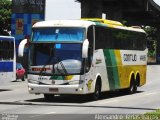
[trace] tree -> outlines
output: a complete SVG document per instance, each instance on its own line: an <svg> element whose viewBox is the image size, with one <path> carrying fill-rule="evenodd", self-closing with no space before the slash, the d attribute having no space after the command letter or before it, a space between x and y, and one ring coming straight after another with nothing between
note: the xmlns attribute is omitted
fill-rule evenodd
<svg viewBox="0 0 160 120"><path fill-rule="evenodd" d="M158 40L156 36L157 32L157 28L150 26L145 26L144 29L146 31L147 37L147 41L148 55L148 62L151 63L155 63L156 62L156 58L157 54L156 56L157 50L157 40Z"/></svg>
<svg viewBox="0 0 160 120"><path fill-rule="evenodd" d="M11 0L0 0L0 35L9 35L9 33L7 32L11 31L11 2L12 4Z"/></svg>

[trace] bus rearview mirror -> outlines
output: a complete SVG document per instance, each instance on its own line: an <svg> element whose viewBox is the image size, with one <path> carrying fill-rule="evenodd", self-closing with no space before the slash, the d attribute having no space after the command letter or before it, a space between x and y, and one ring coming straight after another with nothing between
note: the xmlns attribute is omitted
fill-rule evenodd
<svg viewBox="0 0 160 120"><path fill-rule="evenodd" d="M25 39L21 41L19 45L18 51L18 55L19 57L23 57L24 52L24 48L27 42L27 39Z"/></svg>
<svg viewBox="0 0 160 120"><path fill-rule="evenodd" d="M82 50L82 58L87 58L88 56L88 52L89 42L87 38L83 43Z"/></svg>

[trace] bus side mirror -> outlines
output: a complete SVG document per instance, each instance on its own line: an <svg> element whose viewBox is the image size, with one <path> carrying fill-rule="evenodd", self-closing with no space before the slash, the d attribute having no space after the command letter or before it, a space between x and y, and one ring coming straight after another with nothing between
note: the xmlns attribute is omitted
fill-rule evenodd
<svg viewBox="0 0 160 120"><path fill-rule="evenodd" d="M23 57L24 52L24 48L27 42L27 39L25 39L21 41L19 45L18 51L18 55L19 57Z"/></svg>
<svg viewBox="0 0 160 120"><path fill-rule="evenodd" d="M87 58L88 56L88 52L89 42L87 38L83 43L82 50L82 58Z"/></svg>

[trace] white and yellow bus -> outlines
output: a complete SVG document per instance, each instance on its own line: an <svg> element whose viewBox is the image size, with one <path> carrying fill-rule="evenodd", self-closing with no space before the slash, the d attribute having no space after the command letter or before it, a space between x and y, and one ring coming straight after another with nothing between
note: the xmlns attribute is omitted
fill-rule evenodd
<svg viewBox="0 0 160 120"><path fill-rule="evenodd" d="M124 26L119 22L109 20L97 19L84 19L80 20L63 20L47 21L39 22L33 25L32 37L30 42L29 57L28 82L28 87L29 93L34 94L44 94L45 99L50 99L54 97L55 94L91 94L96 101L100 97L100 93L102 92L120 89L125 89L132 93L136 92L138 86L143 86L146 82L147 51L146 44L146 34L143 29L138 28L128 27ZM25 39L20 43L19 50L19 56L23 56L23 50L27 40Z"/></svg>

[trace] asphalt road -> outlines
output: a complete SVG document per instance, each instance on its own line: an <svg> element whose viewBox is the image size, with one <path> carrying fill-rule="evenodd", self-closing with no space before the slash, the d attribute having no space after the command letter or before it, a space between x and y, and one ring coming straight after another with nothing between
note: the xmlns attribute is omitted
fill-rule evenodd
<svg viewBox="0 0 160 120"><path fill-rule="evenodd" d="M132 115L143 114L160 108L160 70L160 66L154 66L149 65L147 69L147 83L145 86L138 88L138 92L129 96L121 91L109 92L105 93L101 99L97 101L92 101L85 97L87 96L56 96L55 100L50 102L46 102L43 97L43 95L32 95L28 93L27 86L27 82L18 81L12 82L4 86L0 86L0 119L6 120L6 118L17 120L74 120L103 120L111 118L116 119L120 119L120 117L124 117L128 118Z"/></svg>

